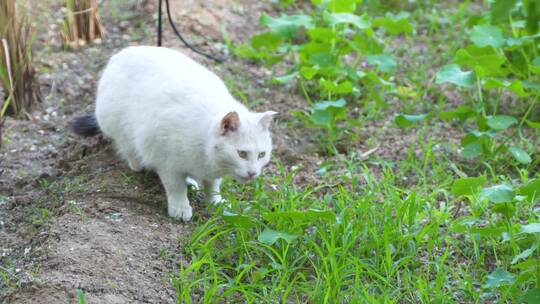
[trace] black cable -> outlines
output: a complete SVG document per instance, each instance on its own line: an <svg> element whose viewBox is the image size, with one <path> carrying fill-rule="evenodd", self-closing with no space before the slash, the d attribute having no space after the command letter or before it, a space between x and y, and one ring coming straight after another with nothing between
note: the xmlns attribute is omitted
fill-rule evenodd
<svg viewBox="0 0 540 304"><path fill-rule="evenodd" d="M158 37L157 46L160 47L162 46L162 0L159 0L158 5L158 24L157 35Z"/></svg>
<svg viewBox="0 0 540 304"><path fill-rule="evenodd" d="M227 59L226 56L219 58L212 55L206 53L196 48L186 41L179 31L176 27L172 19L170 8L169 0L165 0L166 10L169 23L175 33L178 37L184 44L186 46L193 51L209 59L213 60L217 62L223 62ZM162 0L159 0L158 13L158 46L162 45Z"/></svg>

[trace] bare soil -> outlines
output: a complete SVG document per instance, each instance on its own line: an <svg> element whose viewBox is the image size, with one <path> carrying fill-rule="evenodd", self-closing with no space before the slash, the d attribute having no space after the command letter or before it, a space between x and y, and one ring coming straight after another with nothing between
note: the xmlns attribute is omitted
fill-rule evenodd
<svg viewBox="0 0 540 304"><path fill-rule="evenodd" d="M91 111L97 79L108 58L118 50L129 45L155 44L155 22L156 2L139 0L105 1L101 4L102 19L108 35L100 44L90 45L76 51L65 51L60 44L58 19L63 16L58 1L26 0L26 11L32 15L38 34L34 54L39 70L44 102L33 111L31 121L7 119L5 133L8 143L0 153L0 273L4 278L0 282L0 303L76 303L76 289L82 289L88 303L174 303L174 290L170 277L175 274L180 263L190 263L182 254L181 241L188 239L193 224L186 224L168 219L164 209L165 198L158 178L151 172L134 173L116 158L109 143L100 138L81 139L70 134L66 123L76 115ZM313 131L290 128L292 116L288 113L290 109L303 109L306 105L294 88L271 88L265 83L270 71L262 66L231 58L225 64L218 64L188 50L179 42L165 22L164 46L181 50L208 66L245 93L258 110L273 108L281 113L275 132L275 158L289 169L293 166L304 165L295 178L296 183L313 184L319 181L315 172L326 158L318 154L310 140ZM267 1L229 0L197 1L171 0L173 13L183 33L199 48L216 51L223 47L221 30L223 26L232 42L245 41L256 29L261 12L275 14L274 9ZM360 140L348 147L359 155L378 144L379 148L374 152L377 157L396 159L404 156L408 147L417 140L416 135L389 127L392 116L383 121L366 126L358 131ZM195 202L195 216L208 217L203 204ZM276 172L272 164L267 173Z"/></svg>

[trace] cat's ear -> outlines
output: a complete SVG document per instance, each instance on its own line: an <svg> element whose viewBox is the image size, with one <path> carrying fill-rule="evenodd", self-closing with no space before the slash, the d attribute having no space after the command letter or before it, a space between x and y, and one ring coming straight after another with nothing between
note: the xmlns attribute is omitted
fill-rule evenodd
<svg viewBox="0 0 540 304"><path fill-rule="evenodd" d="M263 127L264 130L268 130L273 120L273 117L278 114L278 112L272 111L267 111L265 112L260 114L259 124Z"/></svg>
<svg viewBox="0 0 540 304"><path fill-rule="evenodd" d="M228 113L222 118L220 126L220 130L222 135L225 135L231 132L235 132L239 127L240 123L239 117L237 113L233 111Z"/></svg>

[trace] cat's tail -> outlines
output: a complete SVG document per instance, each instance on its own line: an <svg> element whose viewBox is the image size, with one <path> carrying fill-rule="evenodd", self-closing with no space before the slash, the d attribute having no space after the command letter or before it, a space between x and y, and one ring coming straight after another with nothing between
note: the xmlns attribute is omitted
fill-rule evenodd
<svg viewBox="0 0 540 304"><path fill-rule="evenodd" d="M101 132L95 116L92 114L89 114L76 117L71 121L69 123L70 128L74 133L84 137L88 137L97 135Z"/></svg>

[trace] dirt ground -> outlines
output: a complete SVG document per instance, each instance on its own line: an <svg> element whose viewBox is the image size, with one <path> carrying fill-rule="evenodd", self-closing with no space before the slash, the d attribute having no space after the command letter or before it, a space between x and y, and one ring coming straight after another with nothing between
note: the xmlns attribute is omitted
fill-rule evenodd
<svg viewBox="0 0 540 304"><path fill-rule="evenodd" d="M118 161L109 143L99 138L81 139L69 133L67 122L76 115L91 111L97 79L108 58L118 50L128 45L155 44L154 14L157 4L143 4L141 0L104 1L101 7L103 22L108 34L101 44L88 46L76 51L64 51L60 44L58 21L62 16L59 1L26 0L38 33L34 57L38 65L44 101L32 114L32 120L24 121L8 119L5 125L5 135L9 141L0 153L0 271L5 278L0 283L0 303L76 303L76 289L82 289L88 303L174 303L174 289L170 281L181 263L190 263L182 255L181 244L189 235L193 225L170 220L165 213L165 198L157 177L151 172L133 174L124 163ZM288 128L289 110L303 107L302 99L292 88L268 89L264 81L269 72L266 68L232 58L224 64L217 64L191 52L182 45L165 22L164 46L182 50L209 66L226 80L230 80L252 100L258 100L256 110L271 109L281 112L275 135L276 158L288 168L303 163L303 169L296 175L299 183L315 183L318 164L322 160L293 128ZM266 1L229 0L195 1L185 0L171 0L173 13L182 31L200 48L216 50L223 48L221 29L224 28L233 42L245 41L257 28L259 14L275 9ZM374 153L393 159L416 139L416 135L392 132L387 128L390 119L364 128L360 135L361 143L354 147L360 153L373 147L363 143L367 138L376 136L381 147ZM206 217L204 205L195 203L195 215Z"/></svg>

